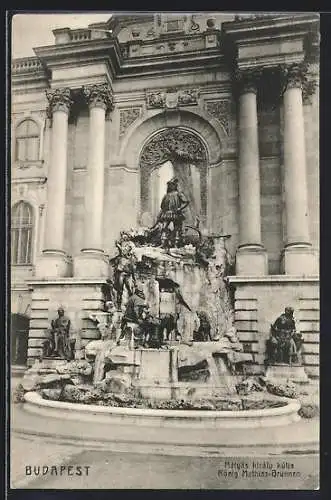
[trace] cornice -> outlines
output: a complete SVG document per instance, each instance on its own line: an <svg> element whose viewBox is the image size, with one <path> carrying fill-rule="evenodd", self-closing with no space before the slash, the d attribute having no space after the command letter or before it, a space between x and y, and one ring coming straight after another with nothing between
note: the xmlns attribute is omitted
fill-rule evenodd
<svg viewBox="0 0 331 500"><path fill-rule="evenodd" d="M319 14L311 13L297 13L289 14L284 15L280 14L274 16L270 16L252 19L244 19L237 21L224 22L222 25L222 29L225 34L230 35L238 40L250 33L254 36L258 36L267 30L270 34L281 34L283 31L296 33L299 27L305 30L310 30L313 24L318 25L320 20Z"/></svg>
<svg viewBox="0 0 331 500"><path fill-rule="evenodd" d="M123 58L117 39L108 39L93 40L34 48L35 52L45 68L50 71L70 67L89 65L101 62L107 64L110 80L128 78L138 76L150 76L162 71L168 74L176 73L180 67L180 71L205 69L206 67L220 70L226 66L224 56L218 48L207 48L202 50L169 54L154 54L150 56ZM36 79L36 75L27 72L23 77L23 73L17 72L13 83L17 85L21 82L26 82L26 78ZM37 78L47 81L48 75L46 70L40 72ZM13 65L17 64L14 59Z"/></svg>
<svg viewBox="0 0 331 500"><path fill-rule="evenodd" d="M259 276L255 277L251 276L228 276L229 282L233 284L241 284L245 285L254 284L265 284L269 285L273 284L277 285L287 283L292 284L300 283L304 284L309 283L319 284L319 276L309 276L275 275L267 275L265 276Z"/></svg>
<svg viewBox="0 0 331 500"><path fill-rule="evenodd" d="M319 26L319 14L309 14L293 13L293 15L288 14L264 17L259 19L245 19L240 21L226 22L222 26L223 30L222 35L223 45L234 65L241 69L245 69L251 67L269 67L284 64L300 63L312 53L316 43L315 41ZM265 44L270 45L282 44L282 50L276 50L271 54L265 53L263 49ZM287 51L284 50L286 46L285 42L290 42ZM255 52L250 48L256 46Z"/></svg>

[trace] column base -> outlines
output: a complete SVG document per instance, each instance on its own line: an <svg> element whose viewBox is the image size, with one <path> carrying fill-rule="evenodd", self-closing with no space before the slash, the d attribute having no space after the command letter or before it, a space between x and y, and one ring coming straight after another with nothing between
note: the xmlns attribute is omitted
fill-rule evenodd
<svg viewBox="0 0 331 500"><path fill-rule="evenodd" d="M90 278L99 277L109 277L109 257L101 250L87 249L83 249L80 254L74 258L73 267L73 271L74 277Z"/></svg>
<svg viewBox="0 0 331 500"><path fill-rule="evenodd" d="M44 250L41 256L37 259L36 266L36 276L46 278L68 277L72 276L72 258L63 251L57 250Z"/></svg>
<svg viewBox="0 0 331 500"><path fill-rule="evenodd" d="M282 270L286 275L305 276L317 276L319 273L319 267L317 254L316 250L309 245L303 244L288 245L283 251L282 256Z"/></svg>
<svg viewBox="0 0 331 500"><path fill-rule="evenodd" d="M236 274L243 276L264 276L268 274L268 265L267 252L262 246L258 245L251 245L238 248L236 256Z"/></svg>

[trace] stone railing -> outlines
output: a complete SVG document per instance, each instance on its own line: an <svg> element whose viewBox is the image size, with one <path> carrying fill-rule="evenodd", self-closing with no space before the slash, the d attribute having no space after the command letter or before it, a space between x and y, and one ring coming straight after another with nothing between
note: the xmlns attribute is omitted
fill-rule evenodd
<svg viewBox="0 0 331 500"><path fill-rule="evenodd" d="M107 38L109 35L109 31L105 29L91 28L82 28L73 30L69 28L61 28L53 30L56 45L61 44L73 43L78 42L83 42L98 39Z"/></svg>
<svg viewBox="0 0 331 500"><path fill-rule="evenodd" d="M91 38L91 30L87 29L78 29L76 30L71 30L70 34L70 38L72 42L78 42L88 40L92 39Z"/></svg>
<svg viewBox="0 0 331 500"><path fill-rule="evenodd" d="M14 73L18 73L28 71L32 71L41 70L42 68L42 64L40 60L36 57L32 57L30 58L14 59L12 63L12 72Z"/></svg>

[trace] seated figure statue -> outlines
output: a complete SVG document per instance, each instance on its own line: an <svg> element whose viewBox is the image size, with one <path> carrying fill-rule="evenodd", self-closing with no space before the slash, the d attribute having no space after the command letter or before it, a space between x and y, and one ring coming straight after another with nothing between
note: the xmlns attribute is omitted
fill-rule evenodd
<svg viewBox="0 0 331 500"><path fill-rule="evenodd" d="M279 363L290 364L300 362L301 347L303 342L301 334L296 331L295 321L293 315L294 311L292 307L286 307L284 313L278 317L271 327L270 337L267 341L267 364Z"/></svg>
<svg viewBox="0 0 331 500"><path fill-rule="evenodd" d="M43 346L43 357L50 356L59 356L60 358L70 360L74 358L74 347L75 339L70 339L69 333L71 324L70 319L64 314L64 310L61 306L57 311L59 316L51 321L51 327L48 331L48 338L44 341Z"/></svg>
<svg viewBox="0 0 331 500"><path fill-rule="evenodd" d="M145 295L143 291L137 288L136 287L133 294L129 297L124 314L122 319L121 328L121 334L117 341L119 345L121 340L129 335L133 334L133 338L137 340L140 339L141 343L143 343L142 332L140 327L142 320L142 312L146 304L145 301Z"/></svg>

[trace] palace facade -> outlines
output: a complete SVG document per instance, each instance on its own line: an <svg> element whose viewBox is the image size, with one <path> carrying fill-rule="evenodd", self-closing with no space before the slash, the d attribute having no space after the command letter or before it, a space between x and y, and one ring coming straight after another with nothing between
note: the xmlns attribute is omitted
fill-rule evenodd
<svg viewBox="0 0 331 500"><path fill-rule="evenodd" d="M203 234L228 234L227 247L233 259L234 270L230 280L235 289L235 317L238 334L245 350L254 354L256 373L263 367L266 340L271 324L288 304L294 308L298 328L304 335L304 365L309 376L318 376L319 322L319 113L318 81L319 71L319 16L307 13L241 16L225 13L113 15L109 21L74 30L67 28L54 30L54 45L34 48L35 57L12 60L12 166L11 284L12 288L12 362L30 365L40 354L45 330L60 304L64 307L75 330L82 330L83 343L97 337L97 332L87 319L89 311L99 309L102 284L109 275L109 257L116 255L115 242L121 230L153 225L168 178L181 171L171 154L175 146L189 166L179 180L191 202L189 217L194 224L198 217Z"/></svg>

